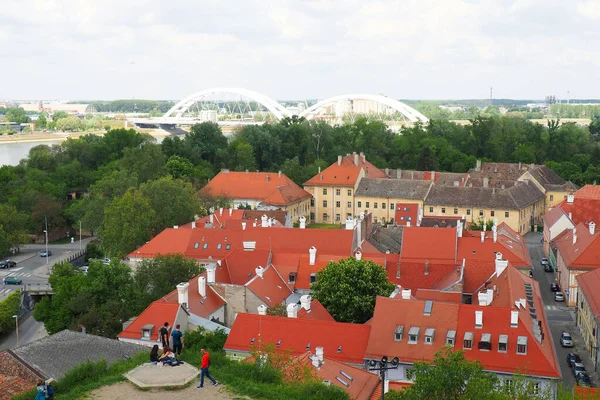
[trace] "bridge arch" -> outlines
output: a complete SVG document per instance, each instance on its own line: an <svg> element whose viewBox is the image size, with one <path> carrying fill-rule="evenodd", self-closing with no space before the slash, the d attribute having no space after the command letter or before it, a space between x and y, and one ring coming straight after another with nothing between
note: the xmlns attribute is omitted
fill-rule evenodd
<svg viewBox="0 0 600 400"><path fill-rule="evenodd" d="M282 119L285 117L289 116L288 110L285 109L281 104L267 96L254 91L241 88L212 88L197 92L181 100L165 113L164 118L181 118L186 111L197 101L212 95L222 93L232 94L246 97L262 105L278 119Z"/></svg>
<svg viewBox="0 0 600 400"><path fill-rule="evenodd" d="M363 100L372 101L387 106L403 115L408 120L412 122L419 122L426 123L430 120L421 113L406 104L394 99L382 95L362 94L349 94L347 95L335 96L321 101L308 108L301 113L300 116L311 119L326 107L330 106L342 101L359 100Z"/></svg>

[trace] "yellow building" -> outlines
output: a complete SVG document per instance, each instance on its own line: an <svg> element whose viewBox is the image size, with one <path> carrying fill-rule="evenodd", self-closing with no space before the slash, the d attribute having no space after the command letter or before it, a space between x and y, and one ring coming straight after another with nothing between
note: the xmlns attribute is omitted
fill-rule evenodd
<svg viewBox="0 0 600 400"><path fill-rule="evenodd" d="M600 364L598 344L600 341L600 292L598 289L600 286L600 269L595 269L591 271L577 276L576 279L579 285L579 290L577 296L577 324L583 337L587 349L591 357L596 369L600 368Z"/></svg>

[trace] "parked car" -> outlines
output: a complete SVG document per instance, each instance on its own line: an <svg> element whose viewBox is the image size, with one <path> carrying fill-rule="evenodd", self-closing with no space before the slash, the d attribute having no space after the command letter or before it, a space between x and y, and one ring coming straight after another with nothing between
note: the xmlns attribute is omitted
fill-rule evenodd
<svg viewBox="0 0 600 400"><path fill-rule="evenodd" d="M544 257L542 257L541 260L541 264L542 266L546 266L549 265L549 261L548 258Z"/></svg>
<svg viewBox="0 0 600 400"><path fill-rule="evenodd" d="M560 343L562 347L573 347L573 341L571 336L570 333L566 332L562 332L561 334Z"/></svg>
<svg viewBox="0 0 600 400"><path fill-rule="evenodd" d="M576 376L576 381L577 385L590 387L591 385L591 380L589 374L586 372L579 372Z"/></svg>
<svg viewBox="0 0 600 400"><path fill-rule="evenodd" d="M554 272L553 268L551 264L547 263L548 264L543 265L544 271L547 272Z"/></svg>
<svg viewBox="0 0 600 400"><path fill-rule="evenodd" d="M572 367L572 371L574 376L577 377L578 374L582 372L586 372L585 366L581 363L574 363Z"/></svg>
<svg viewBox="0 0 600 400"><path fill-rule="evenodd" d="M550 288L552 292L559 292L560 290L560 285L559 287L558 283L551 283Z"/></svg>
<svg viewBox="0 0 600 400"><path fill-rule="evenodd" d="M570 367L572 367L574 363L581 363L581 359L579 355L574 353L569 353L567 356L567 363L568 363Z"/></svg>
<svg viewBox="0 0 600 400"><path fill-rule="evenodd" d="M16 262L10 260L10 259L6 259L8 260L0 261L0 269L5 269L12 268L16 266Z"/></svg>
<svg viewBox="0 0 600 400"><path fill-rule="evenodd" d="M44 250L40 252L40 256L43 257L47 257L52 256L52 254L51 250L45 251L47 250Z"/></svg>
<svg viewBox="0 0 600 400"><path fill-rule="evenodd" d="M534 269L530 268L529 273L529 277L532 278L533 276L533 270Z"/></svg>
<svg viewBox="0 0 600 400"><path fill-rule="evenodd" d="M87 266L84 266L80 267L80 270L86 275L88 271L89 267L90 266L85 265Z"/></svg>
<svg viewBox="0 0 600 400"><path fill-rule="evenodd" d="M556 292L554 298L555 301L558 302L564 302L565 300L565 298L562 292Z"/></svg>
<svg viewBox="0 0 600 400"><path fill-rule="evenodd" d="M111 260L110 258L105 258L101 260L103 264L107 264L106 265L110 264Z"/></svg>
<svg viewBox="0 0 600 400"><path fill-rule="evenodd" d="M4 282L7 284L14 284L18 285L22 283L22 280L12 276L8 276L4 278Z"/></svg>

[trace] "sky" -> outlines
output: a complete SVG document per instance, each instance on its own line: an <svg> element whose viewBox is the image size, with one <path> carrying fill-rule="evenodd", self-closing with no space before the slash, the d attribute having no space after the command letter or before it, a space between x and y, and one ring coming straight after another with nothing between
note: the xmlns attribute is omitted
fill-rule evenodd
<svg viewBox="0 0 600 400"><path fill-rule="evenodd" d="M0 99L88 100L95 99L161 99L178 100L200 90L216 87L240 87L253 90L279 100L319 99L350 93L382 94L399 99L489 99L491 86L494 98L537 99L553 94L560 98L600 98L600 53L599 48L600 0L340 0L230 0L226 1L204 0L18 0L0 6L0 56L1 70Z"/></svg>

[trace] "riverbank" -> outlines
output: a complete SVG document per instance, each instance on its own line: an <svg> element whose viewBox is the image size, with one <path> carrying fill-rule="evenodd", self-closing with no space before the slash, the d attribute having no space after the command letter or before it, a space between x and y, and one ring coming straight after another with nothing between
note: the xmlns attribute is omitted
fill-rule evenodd
<svg viewBox="0 0 600 400"><path fill-rule="evenodd" d="M69 138L76 139L87 134L102 136L107 132L102 130L100 131L70 132L38 132L18 133L11 135L6 134L0 135L0 143L16 143L39 142L61 142ZM156 138L163 138L171 134L161 129L136 129L141 133L147 133Z"/></svg>

